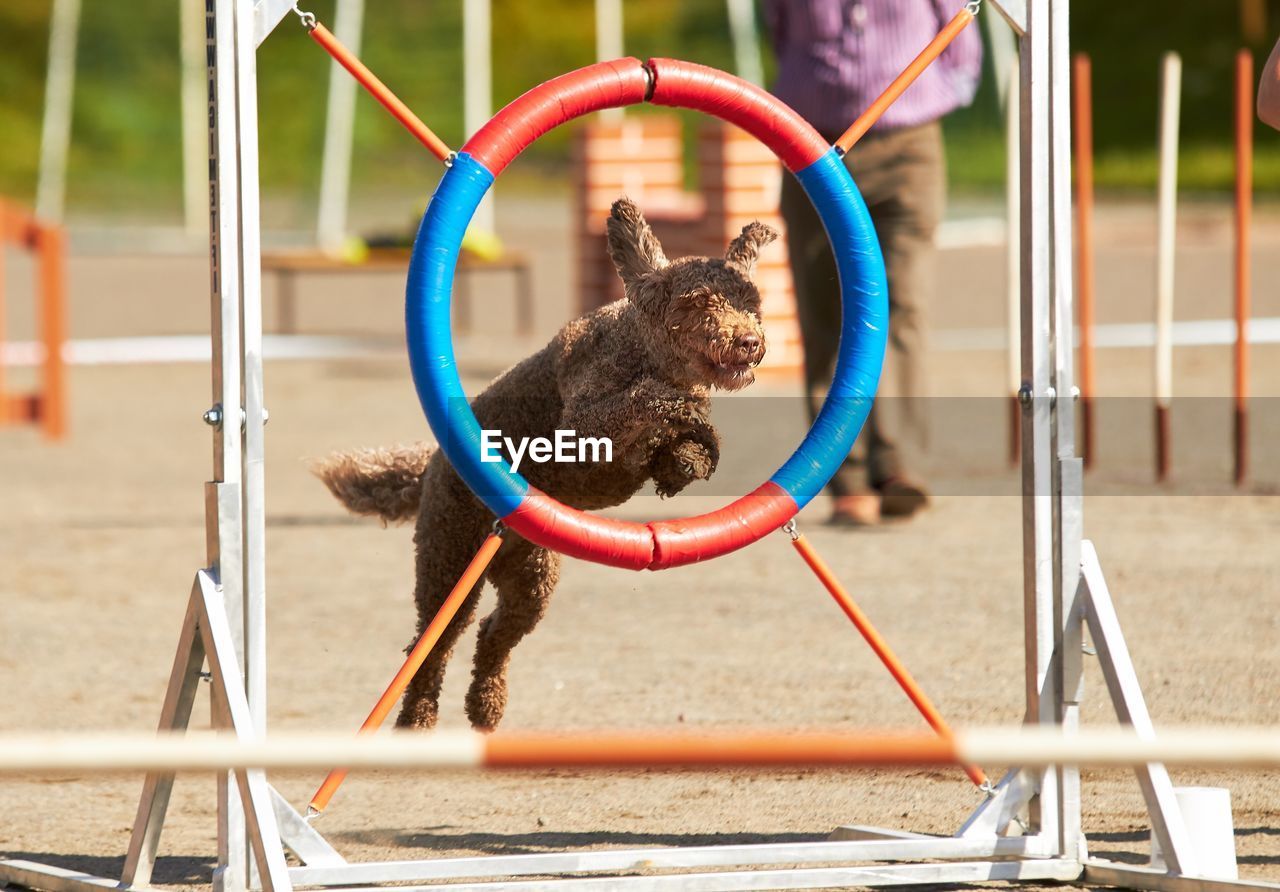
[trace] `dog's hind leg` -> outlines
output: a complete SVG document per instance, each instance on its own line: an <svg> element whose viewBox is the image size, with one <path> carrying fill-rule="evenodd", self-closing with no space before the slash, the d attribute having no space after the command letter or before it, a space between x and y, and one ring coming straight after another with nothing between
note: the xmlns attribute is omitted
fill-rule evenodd
<svg viewBox="0 0 1280 892"><path fill-rule="evenodd" d="M447 485L427 488L415 535L417 551L415 599L418 611L416 642L443 604L483 541L491 519L470 495ZM483 580L475 585L408 686L396 724L404 728L429 729L435 725L438 715L438 702L446 665L461 634L473 620Z"/></svg>
<svg viewBox="0 0 1280 892"><path fill-rule="evenodd" d="M489 570L488 579L497 587L498 607L480 623L472 680L466 699L466 713L473 727L483 731L492 731L502 718L507 702L507 670L511 652L521 639L533 629L545 614L552 593L559 579L560 555L539 547L509 533L510 538L499 552Z"/></svg>

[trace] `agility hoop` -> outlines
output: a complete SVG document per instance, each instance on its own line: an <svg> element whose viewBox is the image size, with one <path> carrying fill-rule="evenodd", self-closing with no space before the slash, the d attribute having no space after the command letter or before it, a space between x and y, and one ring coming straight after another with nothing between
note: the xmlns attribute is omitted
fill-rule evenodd
<svg viewBox="0 0 1280 892"><path fill-rule="evenodd" d="M848 454L870 411L884 358L888 312L885 271L879 244L867 208L839 153L791 108L760 88L716 69L677 60L628 58L586 66L533 88L500 111L454 155L428 206L416 238L407 281L406 324L411 370L425 416L450 462L469 487L506 526L536 544L573 557L625 568L654 570L697 562L729 553L760 539L789 520L822 489ZM801 184L823 221L837 259L843 314L838 361L828 396L810 431L788 461L759 488L716 511L676 520L636 523L598 516L565 505L534 487L504 461L481 461L481 431L458 377L450 328L450 296L463 233L493 181L519 153L552 128L594 111L646 103L701 111L746 130L770 148Z"/></svg>

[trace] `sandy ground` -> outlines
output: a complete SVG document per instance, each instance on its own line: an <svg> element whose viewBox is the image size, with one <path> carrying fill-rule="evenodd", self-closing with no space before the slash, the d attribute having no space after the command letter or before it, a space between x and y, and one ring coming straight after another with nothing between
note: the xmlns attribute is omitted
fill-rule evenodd
<svg viewBox="0 0 1280 892"><path fill-rule="evenodd" d="M51 448L29 430L4 431L0 447L0 699L5 731L143 730L154 727L191 578L204 556L201 483L209 477L208 368L196 365L75 368L71 378L73 437ZM570 562L548 619L515 654L507 727L918 727L919 718L779 535L712 564L644 575ZM1086 509L1086 532L1096 543L1158 725L1276 723L1280 677L1280 471L1274 451L1280 348L1258 348L1254 484L1240 495L1227 488L1229 351L1212 347L1179 353L1179 392L1204 399L1179 412L1178 486L1150 486L1149 354L1142 350L1105 350L1098 371L1108 403ZM754 772L589 774L562 771L501 776L354 774L319 826L349 860L549 851L561 848L818 839L843 822L951 833L980 799L959 772ZM273 363L267 368L271 727L279 730L353 730L396 667L412 626L409 531L350 521L307 474L305 460L337 448L427 437L402 361ZM855 534L824 528L821 499L800 517L806 531L955 724L1015 723L1022 715L1021 512L1015 476L1004 465L1003 357L972 350L932 355L934 434L926 469L940 496L920 520ZM0 854L118 876L141 780L59 776L0 781ZM200 332L208 324L202 259L78 256L71 269L75 336ZM620 511L630 518L699 510L763 478L798 438L804 419L791 382L767 381L716 409L727 439L720 478L671 504L642 496ZM1272 774L1175 771L1175 781L1231 787L1242 876L1280 879L1280 781ZM1149 319L1150 255L1142 215L1122 207L1107 217L1100 263L1102 322ZM187 887L208 884L215 846L212 778L180 778L155 879ZM999 326L1004 316L1000 249L947 252L934 318L941 330ZM1130 773L1089 772L1084 804L1091 851L1145 863L1147 819ZM1181 319L1221 317L1230 305L1225 213L1206 209L1204 229L1188 228L1180 255ZM309 331L394 333L398 327L398 282L317 283L301 317ZM517 205L505 214L509 238L538 250L539 330L551 331L566 315L563 205L544 208L535 221ZM514 356L501 309L460 350L474 385ZM1268 230L1258 251L1257 314L1280 315L1278 230ZM470 644L464 643L445 690L442 724L460 726ZM1097 666L1087 665L1086 723L1114 723ZM285 773L273 782L300 807L320 777Z"/></svg>

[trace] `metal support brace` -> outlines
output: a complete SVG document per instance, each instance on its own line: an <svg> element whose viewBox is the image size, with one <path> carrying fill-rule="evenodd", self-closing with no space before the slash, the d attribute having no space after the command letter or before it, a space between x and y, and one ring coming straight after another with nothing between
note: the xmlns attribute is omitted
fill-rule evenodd
<svg viewBox="0 0 1280 892"><path fill-rule="evenodd" d="M1130 725L1139 736L1153 738L1155 732L1109 591L1092 543L1086 540L1082 545L1081 599L1087 606L1086 615L1090 633L1117 716L1122 724ZM1161 847L1169 873L1191 875L1197 874L1193 848L1186 830L1167 769L1162 764L1149 764L1135 769L1152 823L1152 829Z"/></svg>
<svg viewBox="0 0 1280 892"><path fill-rule="evenodd" d="M1027 33L1027 13L1026 0L988 0L991 4L1009 24L1020 38Z"/></svg>
<svg viewBox="0 0 1280 892"><path fill-rule="evenodd" d="M979 806L957 832L956 837L973 838L1010 835L1009 828L1017 822L1019 834L1025 827L1024 816L1028 806L1037 793L1036 778L1031 773L1018 769L1012 769L997 783L994 794Z"/></svg>

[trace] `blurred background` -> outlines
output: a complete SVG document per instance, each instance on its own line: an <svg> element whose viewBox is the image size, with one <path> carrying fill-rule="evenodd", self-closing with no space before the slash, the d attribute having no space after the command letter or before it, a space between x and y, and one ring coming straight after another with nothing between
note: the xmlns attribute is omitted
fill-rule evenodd
<svg viewBox="0 0 1280 892"><path fill-rule="evenodd" d="M1280 1L1228 0L1219 3L1077 0L1072 5L1072 42L1094 59L1097 182L1100 189L1131 194L1155 186L1159 61L1164 51L1178 51L1184 60L1181 187L1209 195L1229 191L1232 177L1231 68L1235 49L1247 46L1260 66L1280 29ZM85 3L81 15L67 187L68 220L95 220L107 215L151 223L182 222L179 3L144 3ZM271 227L309 229L314 219L330 62L290 21L274 33L259 62L261 118L271 123L261 156L267 222ZM380 0L363 15L362 56L451 146L464 139L461 92L463 4L455 0ZM0 193L30 204L35 196L51 7L50 0L6 0L0 12ZM536 83L594 60L595 26L592 0L494 0L493 104L496 109ZM415 213L436 172L382 111L362 98L357 104L351 213L360 221ZM724 0L649 0L626 4L625 53L636 56L667 55L734 70L735 54ZM983 87L973 107L946 119L951 183L956 192L983 195L1003 187L1005 152L993 53L988 52ZM570 135L567 129L549 135L530 150L530 163L502 183L506 191L562 188ZM1261 199L1280 188L1280 140L1258 131L1255 182ZM333 0L316 0L308 6L324 21L333 23ZM760 37L765 80L772 78L773 61ZM988 45L994 29L983 28Z"/></svg>
<svg viewBox="0 0 1280 892"><path fill-rule="evenodd" d="M65 347L70 432L85 431L95 395L121 386L111 375L154 376L150 363L182 363L202 383L208 352L207 180L202 3L8 0L0 5L0 200L37 207L47 90L57 11L79 10L61 45L68 73L65 187L37 213L67 229ZM1098 206L1095 219L1099 422L1094 479L1149 483L1156 305L1161 59L1175 51L1182 61L1171 373L1175 481L1215 487L1230 480L1235 292L1235 66L1241 49L1253 58L1251 89L1280 30L1280 0L1226 0L1220 3L1074 1L1071 8L1073 50L1092 59L1093 128ZM358 362L376 360L394 385L373 384L414 436L423 433L403 363L403 255L366 265L351 236L385 236L407 244L441 167L312 42L293 15L287 15L258 52L264 316L269 338L267 360L291 360L301 381L320 367L330 377L362 375ZM718 252L749 218L777 223L778 167L766 149L700 116L644 105L626 111L627 131L599 115L561 127L538 140L501 178L486 228L495 233L455 291L455 332L462 369L474 387L539 346L568 319L618 293L601 234L608 203L625 191L641 203L671 255ZM666 56L702 62L769 85L775 70L758 0L379 0L316 0L308 4L451 147L528 87L603 57ZM933 336L927 367L936 434L930 470L945 465L960 492L976 471L1009 485L1007 404L1018 383L1006 233L1007 117L1004 100L1015 51L1013 32L992 8L977 18L985 48L982 84L973 105L944 118L950 200L939 238L940 288L927 312ZM1280 486L1280 455L1259 447L1280 431L1275 385L1280 337L1280 203L1280 133L1254 122L1253 196L1251 308L1254 482ZM804 423L798 395L800 348L785 252L780 245L765 253L758 272L770 340L767 377L751 396L784 398L795 425L780 425L776 452L784 455ZM12 246L0 286L8 288L0 361L10 386L36 380L41 355L38 273L27 253ZM771 471L759 457L746 476Z"/></svg>

